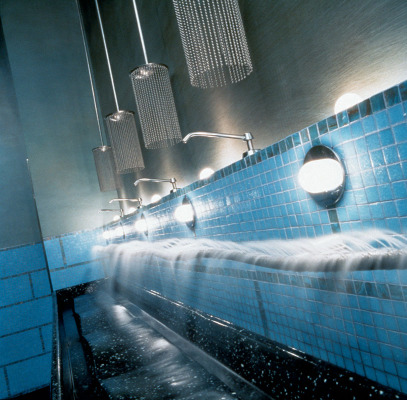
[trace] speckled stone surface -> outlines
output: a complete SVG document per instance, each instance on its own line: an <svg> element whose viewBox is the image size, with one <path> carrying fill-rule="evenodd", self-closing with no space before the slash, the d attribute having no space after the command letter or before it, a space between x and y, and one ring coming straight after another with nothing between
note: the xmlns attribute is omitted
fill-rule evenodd
<svg viewBox="0 0 407 400"><path fill-rule="evenodd" d="M147 399L151 400L174 399L206 399L221 400L238 399L237 395L216 377L196 362L187 357L181 350L171 343L145 321L141 315L130 314L122 305L107 295L86 294L75 299L76 319L79 325L86 352L92 368L92 373L106 393L109 399L121 400L128 399Z"/></svg>

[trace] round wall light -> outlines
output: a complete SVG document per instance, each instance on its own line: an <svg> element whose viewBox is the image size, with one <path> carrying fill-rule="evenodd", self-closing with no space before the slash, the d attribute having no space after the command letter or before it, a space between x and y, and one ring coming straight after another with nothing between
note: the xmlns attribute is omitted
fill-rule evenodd
<svg viewBox="0 0 407 400"><path fill-rule="evenodd" d="M305 156L304 163L299 172L299 183L304 190L308 192L315 201L326 207L330 207L337 203L343 194L345 185L345 171L342 162L336 153L328 147L322 145L318 145L311 148Z"/></svg>
<svg viewBox="0 0 407 400"><path fill-rule="evenodd" d="M148 227L146 219L144 215L141 215L140 219L137 220L134 225L137 232L142 233L144 233L147 237L148 235Z"/></svg>
<svg viewBox="0 0 407 400"><path fill-rule="evenodd" d="M153 194L151 198L151 203L155 203L161 200L162 197L158 194Z"/></svg>
<svg viewBox="0 0 407 400"><path fill-rule="evenodd" d="M174 218L179 222L185 223L190 229L194 229L196 220L195 211L193 207L191 202L187 196L186 195L183 199L182 204L181 206L177 207L174 213Z"/></svg>
<svg viewBox="0 0 407 400"><path fill-rule="evenodd" d="M214 170L212 168L206 167L207 168L203 168L200 172L199 177L200 180L209 178L211 176L214 174Z"/></svg>

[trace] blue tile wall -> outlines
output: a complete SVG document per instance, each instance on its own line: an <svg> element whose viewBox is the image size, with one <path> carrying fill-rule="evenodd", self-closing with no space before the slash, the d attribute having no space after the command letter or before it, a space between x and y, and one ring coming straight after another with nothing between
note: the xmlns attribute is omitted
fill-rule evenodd
<svg viewBox="0 0 407 400"><path fill-rule="evenodd" d="M135 239L152 241L171 238L194 237L240 241L248 240L309 238L340 232L356 231L374 228L390 230L400 234L407 234L407 81L340 113L334 115L217 172L210 178L196 182L162 199L159 203L145 207L142 212L148 223L148 235L135 232L134 225L141 213L105 228L113 232L113 243ZM403 269L345 272L285 272L236 263L208 264L201 260L199 266L178 264L170 268L168 263L161 261L148 266L134 266L135 279L125 283L138 285L231 322L282 343L401 391L407 394L407 271ZM346 171L346 189L343 197L334 209L325 209L318 205L298 185L297 176L306 152L315 144L324 144L333 148L344 162ZM186 194L191 201L198 217L194 232L174 220L173 213Z"/></svg>
<svg viewBox="0 0 407 400"><path fill-rule="evenodd" d="M0 392L0 398L6 398L35 390L50 384L51 354L52 309L51 288L42 244L35 244L0 250ZM37 371L34 375L32 371Z"/></svg>
<svg viewBox="0 0 407 400"><path fill-rule="evenodd" d="M101 229L70 234L44 240L54 291L105 277L107 272L92 251L93 246L136 239L152 241L173 238L196 237L235 241L308 238L335 233L377 228L407 235L407 82L403 82L349 109L303 129L253 155L217 171L212 177L198 181L144 208L135 215ZM219 317L243 327L407 393L406 321L407 278L404 270L362 271L346 274L336 273L290 272L267 270L235 262L201 267L180 264L173 270L164 262L147 267L140 266L134 270L139 275L134 283ZM346 171L346 189L343 197L334 209L325 209L318 205L298 185L297 176L306 152L316 143L332 147L343 160ZM194 231L174 220L173 212L182 202L184 196L189 196L198 218ZM44 275L33 276L37 284L32 284L32 297L44 294ZM0 262L5 262L4 276L10 276L14 256L0 253ZM136 232L134 223L143 214L147 219L148 235ZM32 264L22 263L21 267L25 272L34 274L38 272ZM114 233L108 242L102 236L104 229ZM48 337L46 324L39 328L43 338ZM7 390L11 392L13 384L7 382ZM24 287L25 281L12 283Z"/></svg>
<svg viewBox="0 0 407 400"><path fill-rule="evenodd" d="M48 238L44 240L44 245L48 261L53 289L58 290L85 283L104 278L105 274L102 266L93 253L93 247L97 245L105 245L106 242L102 235L104 230L100 228L94 230L84 231L63 235L59 237Z"/></svg>

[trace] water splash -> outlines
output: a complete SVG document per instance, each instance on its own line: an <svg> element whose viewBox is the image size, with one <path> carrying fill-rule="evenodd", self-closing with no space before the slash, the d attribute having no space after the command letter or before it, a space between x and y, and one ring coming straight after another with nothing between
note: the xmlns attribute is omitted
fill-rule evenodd
<svg viewBox="0 0 407 400"><path fill-rule="evenodd" d="M110 265L131 263L137 256L137 262L150 263L156 263L160 260L191 262L198 262L203 259L229 260L254 265L278 269L304 271L327 271L352 270L407 268L407 237L390 231L378 230L370 230L357 232L332 234L316 238L281 240L274 240L243 242L219 241L211 239L169 239L155 242L133 241L96 248L97 256L107 258Z"/></svg>

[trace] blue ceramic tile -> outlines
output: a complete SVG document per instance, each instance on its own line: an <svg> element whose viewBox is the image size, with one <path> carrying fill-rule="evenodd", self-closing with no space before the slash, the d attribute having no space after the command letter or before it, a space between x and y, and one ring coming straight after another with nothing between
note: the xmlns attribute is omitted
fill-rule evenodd
<svg viewBox="0 0 407 400"><path fill-rule="evenodd" d="M393 195L392 188L390 184L383 184L385 185L381 185L377 186L377 187L379 194L380 201L386 201L391 200L393 199Z"/></svg>
<svg viewBox="0 0 407 400"><path fill-rule="evenodd" d="M378 190L376 186L372 186L365 189L366 193L369 203L372 203L377 202L380 200Z"/></svg>
<svg viewBox="0 0 407 400"><path fill-rule="evenodd" d="M391 106L400 102L401 101L399 96L398 87L396 86L389 89L384 92L384 96L387 107L391 107Z"/></svg>
<svg viewBox="0 0 407 400"><path fill-rule="evenodd" d="M330 131L337 129L338 127L336 116L334 116L336 115L332 116L327 119L327 124L329 132Z"/></svg>
<svg viewBox="0 0 407 400"><path fill-rule="evenodd" d="M393 164L395 165L390 165L388 168L388 173L391 181L397 181L405 179L404 176L402 169L400 164Z"/></svg>
<svg viewBox="0 0 407 400"><path fill-rule="evenodd" d="M392 107L388 109L388 113L390 120L391 124L396 124L404 121L404 113L403 109L402 104L398 104L398 105Z"/></svg>
<svg viewBox="0 0 407 400"><path fill-rule="evenodd" d="M385 108L385 104L384 100L383 93L380 93L370 98L370 100L373 112L376 112L384 109Z"/></svg>
<svg viewBox="0 0 407 400"><path fill-rule="evenodd" d="M13 363L32 357L39 355L43 353L39 330L38 328L18 333L1 338L0 339L0 347L1 361L3 365Z"/></svg>
<svg viewBox="0 0 407 400"><path fill-rule="evenodd" d="M377 127L376 128L376 123L372 115L362 120L362 125L364 133L367 134L376 131Z"/></svg>
<svg viewBox="0 0 407 400"><path fill-rule="evenodd" d="M310 139L312 141L318 139L318 130L317 125L313 125L308 128Z"/></svg>
<svg viewBox="0 0 407 400"><path fill-rule="evenodd" d="M407 82L404 82L400 84L399 87L401 98L403 101L407 101Z"/></svg>
<svg viewBox="0 0 407 400"><path fill-rule="evenodd" d="M369 115L371 115L372 111L370 101L369 99L362 101L359 105L360 116L363 118Z"/></svg>
<svg viewBox="0 0 407 400"><path fill-rule="evenodd" d="M34 358L11 365L7 367L7 372L11 394L14 395L24 392L28 392L41 387L47 386L50 384L51 370L51 354L49 353ZM35 373L31 372L35 371Z"/></svg>
<svg viewBox="0 0 407 400"><path fill-rule="evenodd" d="M320 135L324 134L328 132L327 120L323 120L318 123L318 129L319 135Z"/></svg>
<svg viewBox="0 0 407 400"><path fill-rule="evenodd" d="M381 143L383 147L391 145L395 143L393 132L392 133L391 129L386 129L379 132L379 136Z"/></svg>
<svg viewBox="0 0 407 400"><path fill-rule="evenodd" d="M373 133L366 136L366 141L369 151L375 150L381 148L381 144L380 141L379 136L377 133Z"/></svg>
<svg viewBox="0 0 407 400"><path fill-rule="evenodd" d="M14 304L32 299L33 295L32 294L31 286L28 273L27 275L23 275L11 278L0 280L0 307Z"/></svg>
<svg viewBox="0 0 407 400"><path fill-rule="evenodd" d="M34 295L36 298L46 296L51 294L51 290L49 278L47 271L44 268L44 270L32 273L31 274L31 278L33 289Z"/></svg>
<svg viewBox="0 0 407 400"><path fill-rule="evenodd" d="M380 150L376 150L371 152L370 155L373 167L383 166L385 163L383 152L381 149Z"/></svg>
<svg viewBox="0 0 407 400"><path fill-rule="evenodd" d="M0 278L16 275L45 268L46 266L42 244L36 244L0 251Z"/></svg>
<svg viewBox="0 0 407 400"><path fill-rule="evenodd" d="M361 138L364 134L364 129L361 122L356 122L352 124L350 126L352 138L357 139L357 138Z"/></svg>
<svg viewBox="0 0 407 400"><path fill-rule="evenodd" d="M390 124L387 112L386 110L385 110L373 115L378 129L384 129L388 128Z"/></svg>
<svg viewBox="0 0 407 400"><path fill-rule="evenodd" d="M300 134L298 132L293 135L293 140L294 146L297 146L301 144Z"/></svg>
<svg viewBox="0 0 407 400"><path fill-rule="evenodd" d="M407 125L406 123L402 123L402 124L397 125L392 128L394 133L395 141L397 143L402 143L407 141Z"/></svg>
<svg viewBox="0 0 407 400"><path fill-rule="evenodd" d="M14 324L4 324L0 325L0 336L9 334L52 322L52 303L51 296L48 297L31 301L10 307L0 309L0 320L5 321L14 321Z"/></svg>
<svg viewBox="0 0 407 400"><path fill-rule="evenodd" d="M346 111L341 111L343 112L338 113L336 117L337 117L338 126L341 127L342 127L348 124L349 122L349 120L348 115Z"/></svg>
<svg viewBox="0 0 407 400"><path fill-rule="evenodd" d="M350 123L351 122L358 120L360 117L358 105L355 105L347 110L348 115Z"/></svg>

